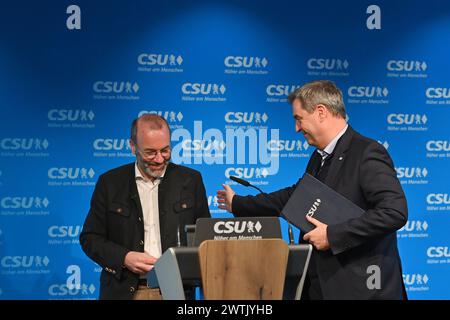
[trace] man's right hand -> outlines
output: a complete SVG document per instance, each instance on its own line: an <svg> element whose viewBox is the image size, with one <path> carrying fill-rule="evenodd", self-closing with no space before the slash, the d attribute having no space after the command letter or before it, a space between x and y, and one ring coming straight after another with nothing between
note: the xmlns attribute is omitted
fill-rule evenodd
<svg viewBox="0 0 450 320"><path fill-rule="evenodd" d="M139 252L131 251L126 254L124 264L126 268L135 273L143 275L152 269L154 264L158 259L144 252Z"/></svg>
<svg viewBox="0 0 450 320"><path fill-rule="evenodd" d="M232 213L232 201L235 194L234 190L228 185L224 184L222 185L224 189L220 190L217 191L217 197L218 207L221 209L227 210L228 212Z"/></svg>

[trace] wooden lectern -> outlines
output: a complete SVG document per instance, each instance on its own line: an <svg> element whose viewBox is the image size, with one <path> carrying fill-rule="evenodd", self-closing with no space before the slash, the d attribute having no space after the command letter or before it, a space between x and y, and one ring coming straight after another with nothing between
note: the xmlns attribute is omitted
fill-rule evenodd
<svg viewBox="0 0 450 320"><path fill-rule="evenodd" d="M186 300L185 289L202 286L204 298L225 300L230 299L253 300L291 299L300 300L313 247L309 244L288 244L281 239L281 231L278 217L247 217L243 218L220 219L214 218L201 218L197 220L196 227L186 226L187 235L192 234L187 239L187 247L171 247L158 259L153 268L147 275L147 282L149 287L154 288L159 287L164 300Z"/></svg>
<svg viewBox="0 0 450 320"><path fill-rule="evenodd" d="M227 300L231 299L246 300L282 300L289 250L288 244L280 239L263 239L259 240L206 240L199 247L199 256L201 276L204 297L208 300Z"/></svg>
<svg viewBox="0 0 450 320"><path fill-rule="evenodd" d="M256 271L243 269L244 264L234 265L237 258L229 256L223 265L218 264L210 257L218 255L223 259L231 253L225 249L219 254L212 252L215 241L223 242L223 240L213 240L205 247L200 259L199 254L199 247L174 247L167 249L163 255L157 261L154 268L147 274L149 287L159 287L164 300L186 300L184 286L198 286L202 285L203 280L213 276L218 270L222 272L226 265L226 277L217 276L213 281L207 280L203 285L206 299L216 299L211 295L218 290L214 287L218 281L223 288L222 293L225 297L219 299L245 299L239 295L235 296L230 292L236 292L235 286L229 282L233 279L233 272L242 272L238 279L242 284L244 277L251 288L259 288L263 292L247 299L272 299L280 299L277 289L273 289L271 293L266 295L266 289L270 286L284 289L283 299L300 300L312 250L311 244L288 245L289 255L284 279L280 273L275 273L275 267L282 264L284 258L273 258L276 254L277 248L256 244L266 239L260 240L224 240L234 244L233 250L240 250L240 246L244 241L255 242L254 247L262 248L263 257L261 261L256 257L262 253L252 249L247 255L238 255L242 258L246 258L253 263L253 269L256 265ZM270 280L262 285L261 278L268 279ZM202 271L201 262L205 266ZM281 265L279 270L284 271ZM212 254L209 258L209 250Z"/></svg>

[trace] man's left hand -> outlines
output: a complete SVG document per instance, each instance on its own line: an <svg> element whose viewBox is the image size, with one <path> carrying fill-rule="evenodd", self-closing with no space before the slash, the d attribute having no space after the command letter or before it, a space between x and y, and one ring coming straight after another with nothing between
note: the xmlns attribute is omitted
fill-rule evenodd
<svg viewBox="0 0 450 320"><path fill-rule="evenodd" d="M307 216L306 215L306 219L316 227L316 228L304 235L303 239L313 245L317 250L321 250L324 251L329 249L330 248L327 236L327 225L314 218Z"/></svg>

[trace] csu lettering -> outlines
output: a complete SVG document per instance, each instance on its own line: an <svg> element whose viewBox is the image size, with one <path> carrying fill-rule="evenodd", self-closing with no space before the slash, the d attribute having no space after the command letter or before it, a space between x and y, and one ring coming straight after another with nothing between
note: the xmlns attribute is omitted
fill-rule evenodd
<svg viewBox="0 0 450 320"><path fill-rule="evenodd" d="M428 151L450 151L450 141L434 140L432 140L427 142L426 147Z"/></svg>
<svg viewBox="0 0 450 320"><path fill-rule="evenodd" d="M429 247L427 251L428 258L429 257L435 258L448 257L446 258L450 257L450 251L449 247L446 247L441 246L437 247Z"/></svg>
<svg viewBox="0 0 450 320"><path fill-rule="evenodd" d="M214 226L214 232L218 234L223 234L223 233L227 234L234 233L242 233L245 231L247 222L245 221L230 221L224 222L226 221L219 221L221 222L217 222Z"/></svg>
<svg viewBox="0 0 450 320"><path fill-rule="evenodd" d="M130 150L130 147L128 143L128 139L96 139L93 144L94 149L97 150L117 150L117 151L126 149Z"/></svg>
<svg viewBox="0 0 450 320"><path fill-rule="evenodd" d="M3 197L1 203L1 207L4 208L12 209L16 209L20 208L27 209L31 208L37 199L34 197Z"/></svg>
<svg viewBox="0 0 450 320"><path fill-rule="evenodd" d="M82 226L78 225L76 226L51 226L48 230L48 235L53 238L75 237L77 237L81 232Z"/></svg>
<svg viewBox="0 0 450 320"><path fill-rule="evenodd" d="M224 85L213 84L209 83L184 83L182 86L182 90L183 94L189 94L196 95L201 94L205 95L214 94L224 94L225 90L226 90Z"/></svg>
<svg viewBox="0 0 450 320"><path fill-rule="evenodd" d="M449 194L437 193L439 194L432 193L427 196L427 203L430 204L434 204L438 205L443 204L450 204L450 196Z"/></svg>
<svg viewBox="0 0 450 320"><path fill-rule="evenodd" d="M297 88L300 86L296 85L276 85L272 84L272 85L267 86L266 91L267 95L270 96L287 96Z"/></svg>
<svg viewBox="0 0 450 320"><path fill-rule="evenodd" d="M450 88L429 88L426 90L426 94L427 98L433 99L433 98L437 99L442 98L446 98L446 99L450 98Z"/></svg>
<svg viewBox="0 0 450 320"><path fill-rule="evenodd" d="M138 63L142 65L158 65L162 66L166 65L169 61L169 55L167 54L164 55L160 54L147 54L143 53L138 56Z"/></svg>

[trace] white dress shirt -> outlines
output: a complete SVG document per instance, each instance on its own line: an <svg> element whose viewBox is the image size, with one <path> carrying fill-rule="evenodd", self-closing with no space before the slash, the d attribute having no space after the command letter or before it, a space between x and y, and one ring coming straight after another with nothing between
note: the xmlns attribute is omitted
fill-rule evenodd
<svg viewBox="0 0 450 320"><path fill-rule="evenodd" d="M322 150L317 149L318 153L322 156L322 160L321 165L322 166L327 156L329 156L334 150L338 141L346 131L348 127L348 125L346 125L333 139L326 147Z"/></svg>
<svg viewBox="0 0 450 320"><path fill-rule="evenodd" d="M159 258L162 255L159 217L158 188L161 179L155 179L152 181L145 177L140 171L136 162L135 167L135 177L143 214L144 228L144 251L155 258ZM164 176L165 172L164 170L162 177Z"/></svg>

